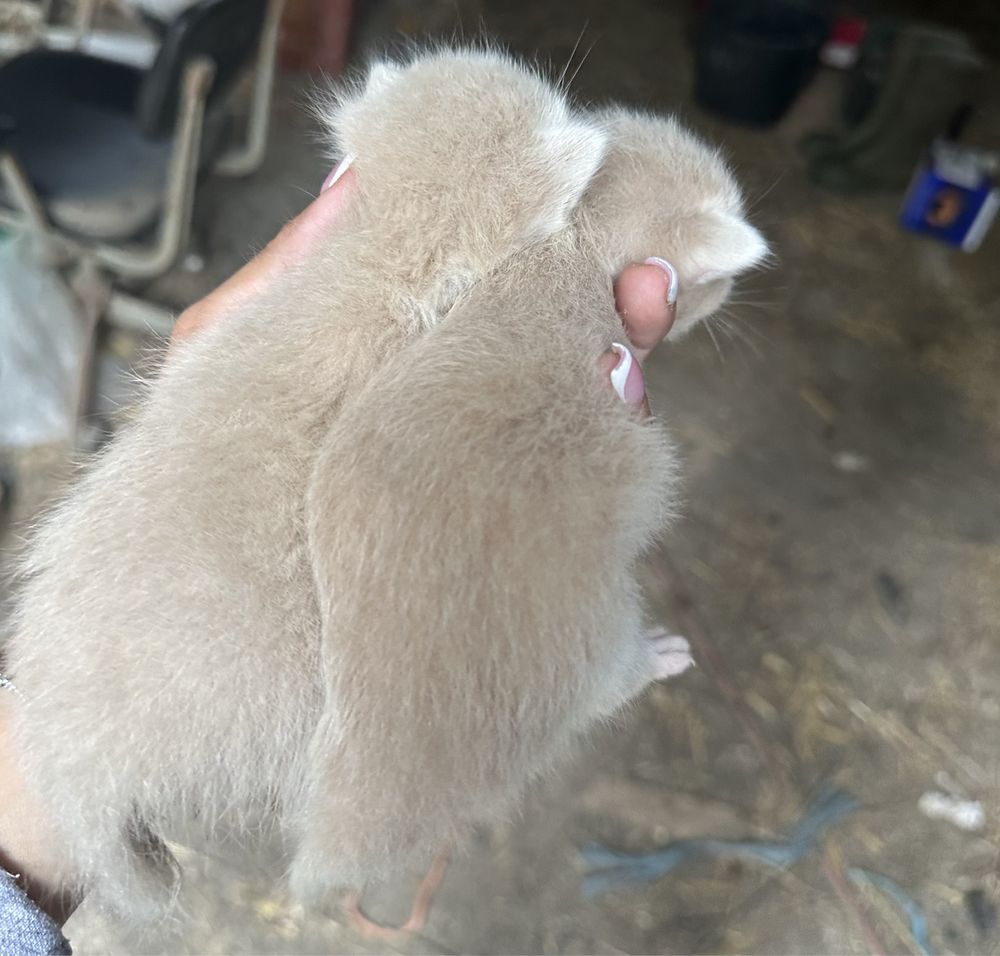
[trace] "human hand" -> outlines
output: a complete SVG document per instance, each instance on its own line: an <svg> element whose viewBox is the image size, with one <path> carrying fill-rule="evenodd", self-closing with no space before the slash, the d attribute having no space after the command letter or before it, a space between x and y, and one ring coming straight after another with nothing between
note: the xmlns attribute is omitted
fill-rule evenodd
<svg viewBox="0 0 1000 956"><path fill-rule="evenodd" d="M201 329L234 313L260 293L292 264L308 253L312 246L332 229L347 206L356 184L353 171L342 163L328 177L319 196L301 213L287 224L262 252L210 294L187 309L178 317L172 336L172 344L187 339ZM628 265L614 283L616 305L624 327L626 341L601 356L598 366L618 395L644 417L650 414L640 365L668 333L675 319L677 286L675 270L664 259L650 258L645 263Z"/></svg>
<svg viewBox="0 0 1000 956"><path fill-rule="evenodd" d="M16 692L7 687L0 687L0 866L16 877L19 884L31 899L61 925L78 903L63 891L59 883L59 859L56 840L42 811L26 787L20 772L12 735L12 726L17 698Z"/></svg>

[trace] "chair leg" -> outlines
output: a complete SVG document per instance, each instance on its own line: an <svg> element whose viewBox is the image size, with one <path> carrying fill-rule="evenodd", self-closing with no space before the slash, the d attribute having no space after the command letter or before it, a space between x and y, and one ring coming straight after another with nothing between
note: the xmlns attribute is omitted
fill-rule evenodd
<svg viewBox="0 0 1000 956"><path fill-rule="evenodd" d="M88 416L89 404L93 391L99 330L103 322L116 328L146 334L152 333L166 339L170 337L175 319L172 313L155 304L113 289L109 278L101 273L94 261L85 259L78 264L69 277L68 284L76 302L81 319L84 324L84 345L75 387L74 424L74 447L81 452L91 451L95 446L95 430Z"/></svg>
<svg viewBox="0 0 1000 956"><path fill-rule="evenodd" d="M89 451L95 446L95 432L88 418L89 401L92 395L97 354L98 332L103 322L120 329L147 334L152 333L166 339L170 337L174 323L174 315L160 306L113 289L109 278L102 274L93 260L82 260L70 275L68 283L77 305L84 327L85 344L77 376L74 415L74 446L79 451Z"/></svg>
<svg viewBox="0 0 1000 956"><path fill-rule="evenodd" d="M171 159L164 208L156 242L151 249L125 249L102 244L92 247L93 255L116 274L128 278L154 278L166 272L174 263L189 233L194 197L206 99L216 70L212 61L206 58L197 58L185 68L182 98Z"/></svg>
<svg viewBox="0 0 1000 956"><path fill-rule="evenodd" d="M109 279L102 274L93 260L81 259L68 277L68 285L74 297L83 326L84 337L80 365L77 372L73 413L74 431L74 446L79 451L88 451L92 445L92 431L88 426L87 417L88 405L92 390L99 325L108 305L111 288Z"/></svg>
<svg viewBox="0 0 1000 956"><path fill-rule="evenodd" d="M215 163L214 171L221 175L237 177L247 175L259 168L266 151L276 64L279 29L284 0L270 0L263 27L254 71L252 99L244 143L228 151Z"/></svg>
<svg viewBox="0 0 1000 956"><path fill-rule="evenodd" d="M73 22L74 44L78 48L82 41L90 32L92 28L99 0L76 0L73 12Z"/></svg>
<svg viewBox="0 0 1000 956"><path fill-rule="evenodd" d="M66 245L50 226L43 207L29 180L15 157L7 152L0 152L0 177L20 214L16 217L4 215L3 224L26 230L41 252L47 264L58 264L64 256Z"/></svg>
<svg viewBox="0 0 1000 956"><path fill-rule="evenodd" d="M105 319L109 324L122 329L142 333L151 333L164 338L170 338L176 318L173 313L154 303L114 290L108 300L105 312Z"/></svg>

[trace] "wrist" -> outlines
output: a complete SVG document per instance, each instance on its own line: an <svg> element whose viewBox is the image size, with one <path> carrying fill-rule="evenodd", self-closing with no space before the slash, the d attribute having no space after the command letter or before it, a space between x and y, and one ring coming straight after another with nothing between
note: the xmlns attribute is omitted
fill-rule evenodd
<svg viewBox="0 0 1000 956"><path fill-rule="evenodd" d="M30 794L20 771L12 733L12 728L18 696L8 687L0 687L0 866L9 873L34 903L61 925L78 903L64 890L59 878L60 864L52 831L41 808Z"/></svg>

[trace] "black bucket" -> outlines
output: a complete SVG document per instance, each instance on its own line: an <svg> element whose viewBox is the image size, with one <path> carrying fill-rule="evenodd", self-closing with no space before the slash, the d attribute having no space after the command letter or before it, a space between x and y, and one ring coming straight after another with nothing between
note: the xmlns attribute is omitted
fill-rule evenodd
<svg viewBox="0 0 1000 956"><path fill-rule="evenodd" d="M767 126L779 120L811 77L816 65L819 51L828 34L828 19L814 7L791 0L731 0L724 2L715 0L706 12L697 44L695 98L701 106L732 121L753 126Z"/></svg>

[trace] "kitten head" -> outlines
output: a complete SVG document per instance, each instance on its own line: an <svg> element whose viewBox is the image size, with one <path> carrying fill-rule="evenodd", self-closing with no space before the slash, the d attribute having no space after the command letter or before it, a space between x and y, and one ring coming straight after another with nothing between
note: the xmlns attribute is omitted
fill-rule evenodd
<svg viewBox="0 0 1000 956"><path fill-rule="evenodd" d="M483 274L516 250L563 228L604 158L608 135L597 120L573 112L560 92L531 69L498 52L444 49L422 53L407 64L384 61L373 64L362 82L335 95L321 107L339 154L353 153L355 173L369 222L377 223L380 239L400 274L410 276L433 269L437 275Z"/></svg>
<svg viewBox="0 0 1000 956"><path fill-rule="evenodd" d="M585 198L584 220L612 275L618 273L625 264L655 255L667 259L680 272L677 317L670 338L678 338L724 303L736 277L768 256L767 244L758 231L745 220L741 192L720 154L671 119L646 116L614 108L600 115L612 141L606 159Z"/></svg>

